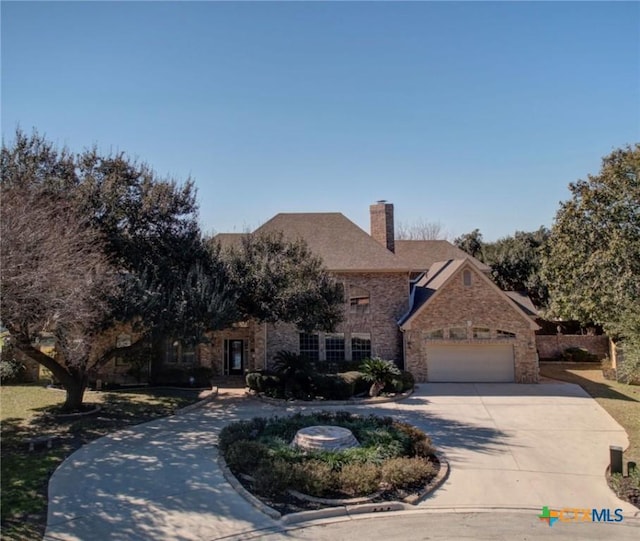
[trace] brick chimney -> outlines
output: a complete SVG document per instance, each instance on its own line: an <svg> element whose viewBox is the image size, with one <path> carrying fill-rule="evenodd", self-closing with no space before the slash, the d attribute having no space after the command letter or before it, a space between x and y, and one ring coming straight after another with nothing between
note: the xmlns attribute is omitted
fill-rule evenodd
<svg viewBox="0 0 640 541"><path fill-rule="evenodd" d="M370 233L372 237L386 248L392 252L395 250L394 227L394 209L393 204L388 203L383 199L370 206Z"/></svg>

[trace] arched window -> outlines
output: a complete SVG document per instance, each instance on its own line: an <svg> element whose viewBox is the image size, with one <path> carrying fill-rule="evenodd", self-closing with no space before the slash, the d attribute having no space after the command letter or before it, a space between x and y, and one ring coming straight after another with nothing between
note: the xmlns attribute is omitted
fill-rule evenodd
<svg viewBox="0 0 640 541"><path fill-rule="evenodd" d="M453 327L449 329L449 339L452 340L466 340L467 338L467 328L465 327Z"/></svg>
<svg viewBox="0 0 640 541"><path fill-rule="evenodd" d="M490 339L491 337L491 332L489 328L481 327L474 327L473 330L473 338L476 339Z"/></svg>

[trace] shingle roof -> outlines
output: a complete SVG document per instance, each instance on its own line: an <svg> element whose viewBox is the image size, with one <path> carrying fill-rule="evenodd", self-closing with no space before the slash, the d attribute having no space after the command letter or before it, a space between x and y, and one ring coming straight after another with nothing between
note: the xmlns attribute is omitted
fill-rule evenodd
<svg viewBox="0 0 640 541"><path fill-rule="evenodd" d="M224 250L235 247L240 246L243 237L246 233L219 233L214 236L213 240L218 242L222 250Z"/></svg>
<svg viewBox="0 0 640 541"><path fill-rule="evenodd" d="M511 298L519 307L529 315L533 317L538 317L538 312L535 306L528 295L526 293L517 291L505 291L505 294Z"/></svg>
<svg viewBox="0 0 640 541"><path fill-rule="evenodd" d="M471 256L446 240L395 240L395 253L410 264L413 271L420 272L431 268L434 263L447 260L454 259L454 260L468 258L481 270L484 272L490 271L490 267Z"/></svg>
<svg viewBox="0 0 640 541"><path fill-rule="evenodd" d="M313 253L321 258L328 269L332 271L409 272L410 266L402 259L392 253L375 240L367 233L340 213L280 213L258 228L255 233L263 233L282 232L286 238L292 240L303 239Z"/></svg>

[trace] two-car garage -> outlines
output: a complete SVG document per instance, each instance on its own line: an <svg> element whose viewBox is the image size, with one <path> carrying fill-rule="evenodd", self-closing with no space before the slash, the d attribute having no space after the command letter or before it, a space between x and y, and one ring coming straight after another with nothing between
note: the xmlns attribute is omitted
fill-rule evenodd
<svg viewBox="0 0 640 541"><path fill-rule="evenodd" d="M474 344L429 344L426 349L428 381L435 382L511 382L515 381L514 370L514 348L512 344Z"/></svg>

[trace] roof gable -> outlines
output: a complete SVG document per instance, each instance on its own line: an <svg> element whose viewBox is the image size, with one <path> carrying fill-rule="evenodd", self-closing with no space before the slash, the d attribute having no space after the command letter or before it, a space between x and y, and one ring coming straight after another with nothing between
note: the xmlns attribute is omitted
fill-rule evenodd
<svg viewBox="0 0 640 541"><path fill-rule="evenodd" d="M427 273L419 280L415 284L411 295L409 311L398 322L402 329L410 329L411 321L426 309L431 302L444 290L446 290L448 284L466 268L475 268L476 271L480 270L471 262L470 258L434 263ZM507 293L502 290L482 271L475 274L507 304L533 329L540 328L520 303L515 302Z"/></svg>

